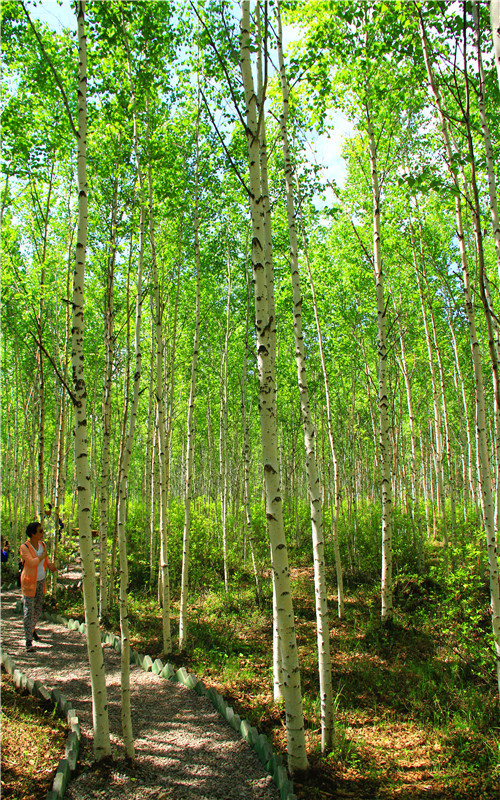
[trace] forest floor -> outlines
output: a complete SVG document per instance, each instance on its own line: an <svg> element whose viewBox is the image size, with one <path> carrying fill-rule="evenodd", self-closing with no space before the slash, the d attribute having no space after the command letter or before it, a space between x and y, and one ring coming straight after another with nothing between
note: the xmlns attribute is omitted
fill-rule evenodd
<svg viewBox="0 0 500 800"><path fill-rule="evenodd" d="M52 705L29 694L19 694L11 677L2 671L1 678L1 721L2 741L1 764L1 795L4 800L43 800L51 789L54 775L60 759L64 758L66 739L69 731L65 722L54 715Z"/></svg>
<svg viewBox="0 0 500 800"><path fill-rule="evenodd" d="M396 588L397 622L388 630L379 624L379 594L376 587L361 583L347 587L345 619L335 618L336 596L329 596L333 682L336 699L336 735L332 751L321 755L314 599L312 568L293 569L294 598L310 771L294 778L295 791L300 800L351 798L358 800L497 800L500 796L500 712L494 674L476 662L453 631L443 628L443 620L430 614L441 606L439 587L431 581L404 580ZM269 599L256 606L251 582L227 594L208 592L191 603L188 649L182 655L171 653L167 660L196 674L209 686L214 686L242 717L247 718L272 740L274 747L285 754L286 746L283 705L273 703L270 658L272 630ZM162 656L161 621L155 600L133 598L131 593L129 610L133 647L156 658ZM58 602L62 614L83 618L80 600L70 593ZM479 622L478 636L486 637L487 612ZM118 632L116 618L109 618L107 627Z"/></svg>
<svg viewBox="0 0 500 800"><path fill-rule="evenodd" d="M336 740L331 752L322 756L320 744L320 711L317 669L313 568L292 569L297 634L299 647L310 772L293 780L299 800L342 798L393 800L452 800L498 800L500 796L500 710L494 671L474 670L458 641L439 625L421 624L414 613L418 607L439 603L439 587L431 582L404 581L397 587L398 615L393 628L383 629L379 620L380 597L377 588L359 585L354 593L346 592L345 620L330 617L333 688L336 695ZM204 656L195 640L190 651L173 659L214 685L240 715L245 716L273 741L275 748L286 754L284 709L273 702L270 665L271 617L244 614L236 596L231 597L213 614L213 597L203 598L191 611L197 621L192 639L201 633L210 649ZM159 645L150 635L142 645L149 652ZM336 610L336 596L331 595L328 606ZM217 648L222 649L222 658L217 658Z"/></svg>

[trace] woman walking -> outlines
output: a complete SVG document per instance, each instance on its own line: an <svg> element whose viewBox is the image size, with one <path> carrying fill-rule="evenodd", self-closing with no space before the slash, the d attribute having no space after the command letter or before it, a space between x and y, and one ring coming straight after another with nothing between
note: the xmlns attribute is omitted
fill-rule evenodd
<svg viewBox="0 0 500 800"><path fill-rule="evenodd" d="M26 531L28 541L21 545L20 552L24 564L21 576L21 589L23 597L24 615L24 624L27 652L31 652L33 648L33 640L38 641L39 637L36 631L36 624L41 614L43 595L46 590L45 580L46 568L55 573L57 569L55 564L49 561L45 544L43 540L44 536L44 528L40 522L36 521L28 524Z"/></svg>

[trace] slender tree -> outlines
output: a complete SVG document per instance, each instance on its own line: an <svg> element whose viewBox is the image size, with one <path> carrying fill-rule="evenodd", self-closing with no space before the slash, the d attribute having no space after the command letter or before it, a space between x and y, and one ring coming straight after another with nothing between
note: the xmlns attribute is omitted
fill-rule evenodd
<svg viewBox="0 0 500 800"><path fill-rule="evenodd" d="M186 451L184 510L184 520L182 566L179 630L179 651L185 650L187 636L187 613L189 558L189 542L191 519L192 485L192 479L194 459L194 415L196 392L196 373L198 357L201 304L200 293L201 275L199 229L199 130L200 112L199 106L196 121L196 149L194 223L195 258L196 262L196 299L195 326L191 365L189 397L187 418Z"/></svg>
<svg viewBox="0 0 500 800"><path fill-rule="evenodd" d="M310 504L312 531L316 605L317 637L321 706L322 752L332 748L334 733L334 719L330 645L330 634L325 567L323 518L322 509L322 496L316 460L315 441L315 430L312 417L308 384L301 310L302 306L302 296L299 273L298 240L295 220L294 177L288 138L288 127L289 91L283 56L280 7L278 0L277 11L278 33L277 41L282 95L282 112L280 116L280 126L285 167L288 228L290 240L290 263L292 283L295 351L306 455L306 471Z"/></svg>
<svg viewBox="0 0 500 800"><path fill-rule="evenodd" d="M78 221L75 264L73 280L72 349L73 388L75 411L75 457L78 491L78 522L80 551L82 560L83 588L92 692L94 751L96 760L101 760L111 754L104 662L100 636L95 572L92 550L92 540L90 484L87 443L87 419L86 406L87 396L84 372L83 340L84 278L87 243L87 223L88 207L86 166L87 112L87 50L85 24L85 0L78 0L77 11L79 65L78 74L78 119L77 142L78 188Z"/></svg>
<svg viewBox="0 0 500 800"><path fill-rule="evenodd" d="M272 568L276 578L278 625L284 677L284 691L286 719L288 763L291 773L307 767L301 688L286 542L284 534L281 492L279 483L280 473L278 462L275 387L276 320L270 311L273 307L273 278L263 261L266 251L266 235L264 198L262 193L261 172L260 127L264 125L264 97L257 97L253 81L251 58L250 1L243 0L241 7L240 62L245 95L246 115L246 134L248 149L252 227L252 259L255 301L255 320L259 374L259 398L263 463L266 492L266 515L270 540Z"/></svg>

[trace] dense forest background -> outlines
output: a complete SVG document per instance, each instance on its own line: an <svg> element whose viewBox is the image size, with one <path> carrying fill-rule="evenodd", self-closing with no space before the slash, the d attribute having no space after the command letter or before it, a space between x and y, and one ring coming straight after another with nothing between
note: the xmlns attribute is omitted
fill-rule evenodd
<svg viewBox="0 0 500 800"><path fill-rule="evenodd" d="M177 647L187 641L188 599L218 588L227 595L245 583L254 587L256 604L271 596L270 519L267 449L273 435L262 422L264 328L259 328L256 216L265 217L268 287L276 351L271 360L277 475L286 549L292 569L314 565L319 643L328 595L331 616L345 617L344 598L358 581L381 587L382 623L394 625L394 599L405 585L440 587L451 637L459 634L460 656L493 692L500 677L500 605L497 544L500 509L500 394L499 387L500 235L496 191L500 158L500 95L492 32L494 4L479 2L272 2L259 4L215 2L90 2L85 3L88 203L83 340L90 517L101 615L111 612L127 564L126 592L162 599L165 652L169 635L164 605L180 601ZM30 3L2 2L3 110L2 264L2 534L16 550L29 520L41 516L48 500L59 510L66 529L49 546L64 551L83 531L75 443L74 294L81 186L77 169L79 57L76 29L55 29L36 19ZM346 177L327 177L314 151L336 138L340 117L353 131L342 145ZM257 109L254 130L240 24L246 12ZM251 146L257 141L263 204L257 210ZM288 45L282 62L280 8ZM325 564L332 585L320 583Z"/></svg>

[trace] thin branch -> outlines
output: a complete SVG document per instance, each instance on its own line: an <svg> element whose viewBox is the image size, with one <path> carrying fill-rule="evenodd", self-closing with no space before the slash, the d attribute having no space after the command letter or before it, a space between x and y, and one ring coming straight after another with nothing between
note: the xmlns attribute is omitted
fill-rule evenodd
<svg viewBox="0 0 500 800"><path fill-rule="evenodd" d="M327 180L327 185L329 185L335 195L337 199L341 204L343 212L347 216L358 241L364 253L373 269L373 257L365 245L357 228L348 211L338 193L337 188L333 182Z"/></svg>
<svg viewBox="0 0 500 800"><path fill-rule="evenodd" d="M268 77L268 5L266 0L265 4L264 19L264 33L263 38L260 23L260 14L258 18L259 36L263 39L264 49L263 47L264 63L264 77L262 87L262 95L259 100L259 117L257 127L257 135L260 139L260 132L263 125L265 109L265 101L267 89Z"/></svg>
<svg viewBox="0 0 500 800"><path fill-rule="evenodd" d="M79 134L74 124L72 115L64 88L60 78L46 50L40 35L35 27L25 6L23 0L21 0L20 4L25 14L29 24L39 44L42 53L47 62L61 93L68 117L70 126L77 140L79 139Z"/></svg>
<svg viewBox="0 0 500 800"><path fill-rule="evenodd" d="M40 340L36 337L34 333L30 330L29 332L32 337L39 348L45 355L48 359L57 375L61 384L65 388L73 403L76 407L79 402L73 393L60 373L58 368L56 364L51 356L45 348Z"/></svg>
<svg viewBox="0 0 500 800"><path fill-rule="evenodd" d="M227 147L219 130L212 114L207 100L201 88L200 87L200 92L212 124L225 152L236 175L243 187L246 193L251 196L250 188L247 186L236 165Z"/></svg>
<svg viewBox="0 0 500 800"><path fill-rule="evenodd" d="M206 24L198 12L193 0L189 0L191 6L207 35L211 46L224 73L232 100L237 114L243 126L244 130L248 133L248 127L239 107L230 76L226 67L226 64L224 60L221 56L212 36Z"/></svg>

